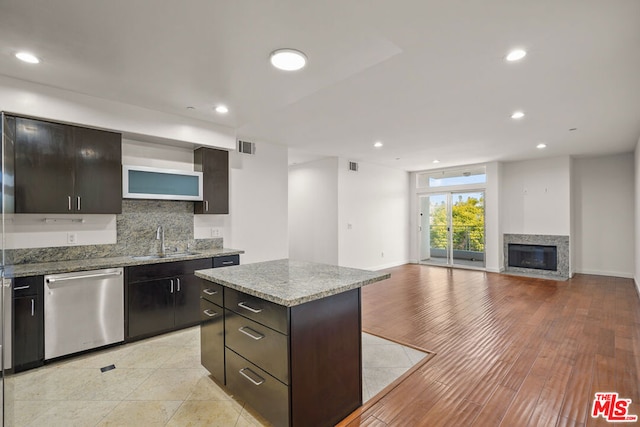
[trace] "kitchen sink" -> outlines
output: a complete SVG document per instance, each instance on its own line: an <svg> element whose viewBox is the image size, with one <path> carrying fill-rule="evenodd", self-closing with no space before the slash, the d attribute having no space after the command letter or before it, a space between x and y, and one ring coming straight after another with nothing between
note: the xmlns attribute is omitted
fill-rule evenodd
<svg viewBox="0 0 640 427"><path fill-rule="evenodd" d="M164 255L160 255L158 254L154 255L136 256L130 257L135 260L139 260L141 261L148 260L161 259L166 258L181 257L193 255L199 255L199 252L193 252L180 252L168 253Z"/></svg>

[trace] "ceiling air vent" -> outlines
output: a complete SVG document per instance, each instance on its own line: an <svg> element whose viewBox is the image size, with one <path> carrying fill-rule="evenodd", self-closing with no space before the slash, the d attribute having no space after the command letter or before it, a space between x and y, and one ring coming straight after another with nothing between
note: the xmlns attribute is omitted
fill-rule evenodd
<svg viewBox="0 0 640 427"><path fill-rule="evenodd" d="M356 162L349 161L349 171L357 172L358 170L358 163Z"/></svg>
<svg viewBox="0 0 640 427"><path fill-rule="evenodd" d="M255 154L255 143L247 141L238 140L238 152L246 154L251 154L251 155Z"/></svg>

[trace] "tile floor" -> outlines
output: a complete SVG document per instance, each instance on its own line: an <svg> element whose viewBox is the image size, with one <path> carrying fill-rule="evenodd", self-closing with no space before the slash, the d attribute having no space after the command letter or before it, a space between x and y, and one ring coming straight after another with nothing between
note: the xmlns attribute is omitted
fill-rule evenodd
<svg viewBox="0 0 640 427"><path fill-rule="evenodd" d="M194 327L181 331L64 360L33 370L7 377L5 381L5 421L7 426L146 426L262 426L268 423L242 402L229 395L211 380L206 370L200 365L199 327ZM369 399L424 357L425 353L367 334L363 334L363 401ZM102 373L99 368L115 364L116 369Z"/></svg>

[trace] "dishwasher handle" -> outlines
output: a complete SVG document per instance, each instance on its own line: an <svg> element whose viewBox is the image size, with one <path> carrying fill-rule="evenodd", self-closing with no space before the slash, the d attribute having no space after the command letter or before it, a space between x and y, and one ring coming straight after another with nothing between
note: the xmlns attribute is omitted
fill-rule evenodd
<svg viewBox="0 0 640 427"><path fill-rule="evenodd" d="M78 280L90 278L107 277L114 276L118 276L122 275L122 271L114 271L116 272L90 274L74 276L57 278L53 277L47 277L46 280L47 283L52 283L65 281Z"/></svg>

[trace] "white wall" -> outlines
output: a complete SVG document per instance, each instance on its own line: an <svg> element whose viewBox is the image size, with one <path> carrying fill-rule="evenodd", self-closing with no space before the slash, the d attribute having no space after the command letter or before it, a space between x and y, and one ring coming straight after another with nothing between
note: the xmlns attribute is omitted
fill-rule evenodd
<svg viewBox="0 0 640 427"><path fill-rule="evenodd" d="M502 173L501 216L502 232L509 234L534 234L563 235L570 236L571 228L571 159L567 156L553 158L503 163Z"/></svg>
<svg viewBox="0 0 640 427"><path fill-rule="evenodd" d="M289 167L289 193L288 197L289 207L289 258L294 259L338 265L338 158L332 157Z"/></svg>
<svg viewBox="0 0 640 427"><path fill-rule="evenodd" d="M403 264L409 262L409 174L403 171L360 162L358 172L348 171L348 160L335 157L292 166L289 173L290 251L291 258L336 264L341 266L375 270Z"/></svg>
<svg viewBox="0 0 640 427"><path fill-rule="evenodd" d="M201 223L207 222L224 227L224 247L242 249L246 253L240 257L243 264L284 258L288 257L288 156L286 146L256 141L256 155L250 155L232 152L230 159L230 215L200 215L196 216Z"/></svg>
<svg viewBox="0 0 640 427"><path fill-rule="evenodd" d="M503 165L499 162L491 162L486 165L486 169L487 179L485 193L485 267L487 271L495 272L499 272L504 269L503 254L503 238L502 223L501 219L502 215L500 207L501 205L501 193L502 171Z"/></svg>
<svg viewBox="0 0 640 427"><path fill-rule="evenodd" d="M235 129L185 117L161 112L37 84L7 77L0 75L0 111L33 116L64 122L117 131L134 138L152 141L158 140L177 141L229 149L235 149Z"/></svg>
<svg viewBox="0 0 640 427"><path fill-rule="evenodd" d="M573 251L575 255L575 271L579 273L595 274L624 277L634 277L634 212L635 208L634 179L634 157L632 153L588 158L575 158L574 163L574 177L573 200L575 235Z"/></svg>
<svg viewBox="0 0 640 427"><path fill-rule="evenodd" d="M640 297L640 138L636 144L635 153L635 187L634 191L635 197L635 270L635 280L636 288Z"/></svg>
<svg viewBox="0 0 640 427"><path fill-rule="evenodd" d="M408 172L360 162L358 172L348 171L348 160L339 158L338 174L339 178L338 195L339 265L349 267L369 269L380 269L407 263L409 259L409 209L410 189Z"/></svg>

